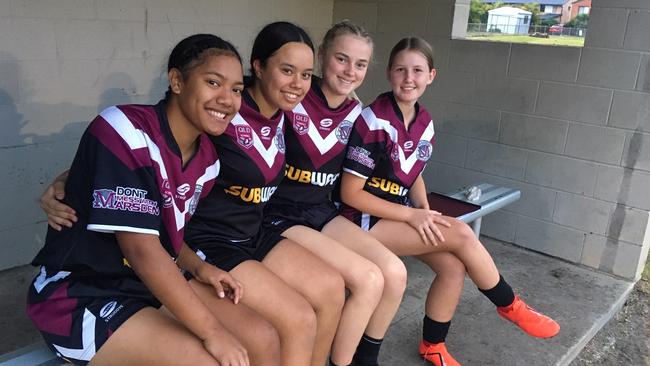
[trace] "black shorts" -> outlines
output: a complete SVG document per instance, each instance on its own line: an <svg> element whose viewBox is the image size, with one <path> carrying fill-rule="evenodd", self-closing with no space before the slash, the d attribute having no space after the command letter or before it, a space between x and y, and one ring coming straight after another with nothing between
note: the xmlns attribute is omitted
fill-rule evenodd
<svg viewBox="0 0 650 366"><path fill-rule="evenodd" d="M344 204L340 204L339 209L339 214L344 217L356 224L360 227L365 231L369 231L382 217L373 216L369 214L362 212Z"/></svg>
<svg viewBox="0 0 650 366"><path fill-rule="evenodd" d="M210 241L205 241L190 243L187 244L205 261L225 271L230 271L242 262L249 260L262 261L266 256L279 242L285 238L279 233L261 228L257 235L252 238L240 241L232 240L217 239Z"/></svg>
<svg viewBox="0 0 650 366"><path fill-rule="evenodd" d="M301 204L271 203L266 206L263 221L263 228L281 234L291 227L298 225L302 225L318 231L321 231L325 225L339 215L338 210L333 202L326 202L325 203L313 205Z"/></svg>
<svg viewBox="0 0 650 366"><path fill-rule="evenodd" d="M27 314L42 335L48 347L61 358L78 365L86 365L107 340L111 334L133 315L145 307L159 308L161 305L140 280L132 278L77 277L69 272L48 271L42 266L41 271L31 284L28 293Z"/></svg>

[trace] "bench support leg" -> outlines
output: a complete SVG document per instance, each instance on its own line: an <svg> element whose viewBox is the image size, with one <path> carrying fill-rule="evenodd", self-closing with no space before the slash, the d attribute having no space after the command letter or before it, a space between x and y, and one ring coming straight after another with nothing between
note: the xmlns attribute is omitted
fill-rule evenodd
<svg viewBox="0 0 650 366"><path fill-rule="evenodd" d="M480 234L481 224L482 219L483 218L479 217L471 223L471 226L474 232L477 237L478 238Z"/></svg>

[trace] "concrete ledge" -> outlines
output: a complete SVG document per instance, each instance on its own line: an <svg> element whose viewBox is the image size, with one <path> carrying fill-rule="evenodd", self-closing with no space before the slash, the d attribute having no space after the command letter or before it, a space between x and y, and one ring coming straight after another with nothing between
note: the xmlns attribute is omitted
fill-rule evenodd
<svg viewBox="0 0 650 366"><path fill-rule="evenodd" d="M46 346L43 342L40 342L35 344L22 348L4 355L0 356L0 366L59 366L70 365L70 364L56 357Z"/></svg>
<svg viewBox="0 0 650 366"><path fill-rule="evenodd" d="M527 366L568 365L605 323L622 307L634 284L630 282L597 272L482 236L482 241L493 257L503 276L530 306L553 317L562 327L559 336L546 340L530 338L516 327L498 316L493 305L479 292L470 280L466 279L462 296L447 339L447 347L463 366L482 365L518 365ZM424 303L433 274L425 265L411 258L405 258L409 274L409 281L402 305L383 344L380 360L382 365L425 365L416 352L420 340Z"/></svg>
<svg viewBox="0 0 650 366"><path fill-rule="evenodd" d="M558 361L557 365L568 365L579 355L581 351L598 332L621 310L634 287L634 283L629 282L627 288L624 288L624 292L611 306L608 312L605 313L598 317L592 327L585 333L583 337L576 342L574 346L569 349L565 355Z"/></svg>

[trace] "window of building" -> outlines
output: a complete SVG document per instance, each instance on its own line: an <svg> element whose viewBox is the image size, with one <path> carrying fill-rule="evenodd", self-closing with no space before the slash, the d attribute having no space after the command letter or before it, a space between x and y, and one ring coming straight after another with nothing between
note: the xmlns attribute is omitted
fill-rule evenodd
<svg viewBox="0 0 650 366"><path fill-rule="evenodd" d="M454 26L452 37L483 41L518 43L528 43L563 46L584 47L589 10L589 6L580 6L577 14L572 12L569 6L563 6L561 0L514 0L510 3L506 0L470 0L470 9L466 27L460 26ZM465 19L455 19L454 23L463 22ZM571 13L574 18L569 21Z"/></svg>

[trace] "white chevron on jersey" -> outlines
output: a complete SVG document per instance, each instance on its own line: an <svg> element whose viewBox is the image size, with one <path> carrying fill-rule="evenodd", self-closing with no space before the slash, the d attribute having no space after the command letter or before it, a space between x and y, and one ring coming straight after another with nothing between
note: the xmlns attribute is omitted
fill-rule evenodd
<svg viewBox="0 0 650 366"><path fill-rule="evenodd" d="M120 109L115 106L112 106L107 108L100 113L100 116L107 121L120 136L128 145L133 150L146 147L148 142L146 137L148 137L145 132L137 129L136 128L129 119Z"/></svg>
<svg viewBox="0 0 650 366"><path fill-rule="evenodd" d="M322 155L328 152L338 141L336 134L336 129L333 129L324 139L321 135L308 113L300 102L293 110L293 112L303 114L309 116L308 136L310 137L314 144ZM363 109L360 102L353 108L343 120L354 122Z"/></svg>
<svg viewBox="0 0 650 366"><path fill-rule="evenodd" d="M159 148L151 139L145 131L137 129L125 114L118 108L113 106L104 110L100 114L132 149L147 148L151 159L157 163L159 168L161 177L168 180L168 175ZM185 216L189 210L192 200L187 200L182 211L177 207L176 202L172 199L172 205L174 212L177 231L184 227L185 223ZM195 187L218 176L220 168L220 163L218 159L213 165L207 167L204 174L195 182ZM88 225L88 229L103 232L109 232L120 231L120 228L103 225ZM158 232L153 234L159 235Z"/></svg>
<svg viewBox="0 0 650 366"><path fill-rule="evenodd" d="M362 113L362 116L370 131L382 130L386 131L393 143L398 146L400 169L408 175L417 161L417 148L412 152L408 158L406 156L401 146L398 141L398 131L391 125L390 121L377 117L374 113L371 108L365 108ZM418 140L423 140L430 141L434 135L434 130L433 121L429 121L427 127Z"/></svg>
<svg viewBox="0 0 650 366"><path fill-rule="evenodd" d="M34 282L34 286L37 292L40 293L44 287L48 285L49 283L57 281L64 278L68 276L72 272L64 271L60 271L48 278L46 272L46 268L43 266L41 266L39 275Z"/></svg>
<svg viewBox="0 0 650 366"><path fill-rule="evenodd" d="M95 328L96 318L88 309L84 309L84 312L82 324L82 348L76 349L67 348L54 344L53 345L61 356L68 358L79 360L90 361L96 352L95 345Z"/></svg>
<svg viewBox="0 0 650 366"><path fill-rule="evenodd" d="M247 126L251 129L251 133L253 138L253 145L260 155L264 160L270 168L274 165L275 159L279 151L279 150L274 140L271 144L268 149L265 148L261 140L254 129L248 123L238 112L235 117L232 119L231 124L235 126ZM278 124L278 128L282 131L284 131L283 125L284 121L284 115L283 113Z"/></svg>

